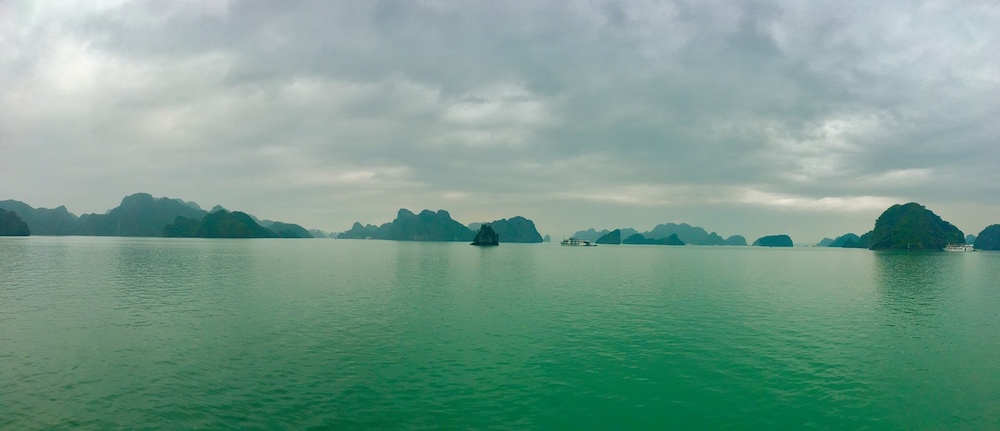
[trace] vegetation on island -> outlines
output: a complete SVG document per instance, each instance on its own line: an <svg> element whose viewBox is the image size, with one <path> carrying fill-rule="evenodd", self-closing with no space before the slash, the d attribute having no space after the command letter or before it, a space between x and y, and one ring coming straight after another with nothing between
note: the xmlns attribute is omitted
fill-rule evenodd
<svg viewBox="0 0 1000 431"><path fill-rule="evenodd" d="M630 236L621 242L624 244L654 245L682 246L686 244L679 238L677 234L672 234L665 238L654 239L652 238L647 238L642 234L637 233Z"/></svg>
<svg viewBox="0 0 1000 431"><path fill-rule="evenodd" d="M363 226L357 222L347 231L340 234L337 238L344 239L375 239L409 241L471 241L475 234L466 226L452 219L449 213L443 209L435 212L426 209L417 214L405 209L400 209L393 221L377 227L370 225Z"/></svg>
<svg viewBox="0 0 1000 431"><path fill-rule="evenodd" d="M21 219L27 224L31 233L35 235L74 235L78 221L78 217L67 210L65 206L60 206L54 209L40 208L34 208L23 202L12 200L4 200L0 202L0 209L16 212Z"/></svg>
<svg viewBox="0 0 1000 431"><path fill-rule="evenodd" d="M656 240L662 240L672 235L676 235L678 239L686 244L699 245L729 245L743 246L747 245L745 238L739 235L734 235L724 239L716 232L709 233L705 229L685 223L667 223L659 224L651 230L641 234L645 241ZM592 228L576 232L573 237L597 242L603 237L613 232L606 229L599 231ZM627 239L641 233L631 228L620 228L620 238Z"/></svg>
<svg viewBox="0 0 1000 431"><path fill-rule="evenodd" d="M622 244L622 234L621 229L616 229L612 231L605 234L596 240L597 244Z"/></svg>
<svg viewBox="0 0 1000 431"><path fill-rule="evenodd" d="M192 237L205 216L225 210L220 206L216 205L211 212L203 210L197 203L167 197L155 198L147 193L137 193L123 198L120 205L103 214L84 214L79 217L69 212L63 205L54 209L34 208L22 202L10 200L0 201L0 209L17 211L33 234L40 235L128 236L133 237ZM312 238L311 234L299 225L274 221L260 221L247 214L255 224L268 228L271 233L281 238Z"/></svg>
<svg viewBox="0 0 1000 431"><path fill-rule="evenodd" d="M991 251L1000 250L1000 224L995 224L987 227L975 238L974 247L977 250L984 250Z"/></svg>
<svg viewBox="0 0 1000 431"><path fill-rule="evenodd" d="M393 221L377 226L369 224L364 226L359 222L355 222L352 228L338 235L338 239L373 239L407 241L472 241L476 233L470 227L480 229L487 224L499 236L500 242L539 243L544 240L531 220L518 216L508 219L502 219L487 223L473 223L468 227L451 218L450 214L445 210L431 211L426 209L417 214L405 209L400 209Z"/></svg>
<svg viewBox="0 0 1000 431"><path fill-rule="evenodd" d="M752 246L769 247L792 247L793 243L791 239L788 235L781 234L779 235L771 235L762 237L753 242Z"/></svg>
<svg viewBox="0 0 1000 431"><path fill-rule="evenodd" d="M0 209L0 236L30 236L30 231L29 227L16 212Z"/></svg>
<svg viewBox="0 0 1000 431"><path fill-rule="evenodd" d="M747 246L748 244L744 236L738 235L733 235L728 238L724 241L723 245L730 246Z"/></svg>
<svg viewBox="0 0 1000 431"><path fill-rule="evenodd" d="M499 241L500 235L488 224L483 224L478 231L471 244L477 246L495 246L499 245Z"/></svg>
<svg viewBox="0 0 1000 431"><path fill-rule="evenodd" d="M521 216L516 216L509 219L502 219L487 223L502 239L502 242L511 243L539 243L543 242L543 238L537 230L533 222ZM476 230L471 224L469 230Z"/></svg>
<svg viewBox="0 0 1000 431"><path fill-rule="evenodd" d="M162 234L166 237L228 238L276 238L280 236L271 230L260 225L247 214L239 211L230 212L226 210L219 210L206 215L200 221L180 216L176 218L174 222L164 227Z"/></svg>
<svg viewBox="0 0 1000 431"><path fill-rule="evenodd" d="M958 228L943 220L931 211L919 204L911 202L903 205L894 205L886 210L876 221L875 228L871 231L869 248L873 250L940 250L951 244L964 244L965 236ZM864 235L859 241L864 240Z"/></svg>

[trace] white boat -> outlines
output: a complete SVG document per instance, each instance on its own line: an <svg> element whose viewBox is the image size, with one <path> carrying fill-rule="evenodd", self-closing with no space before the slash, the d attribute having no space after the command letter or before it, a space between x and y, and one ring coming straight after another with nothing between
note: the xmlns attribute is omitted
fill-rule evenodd
<svg viewBox="0 0 1000 431"><path fill-rule="evenodd" d="M562 241L560 245L567 246L597 246L592 241L575 238L570 238Z"/></svg>
<svg viewBox="0 0 1000 431"><path fill-rule="evenodd" d="M944 251L974 251L974 246L970 244L966 244L956 245L950 244L945 247Z"/></svg>

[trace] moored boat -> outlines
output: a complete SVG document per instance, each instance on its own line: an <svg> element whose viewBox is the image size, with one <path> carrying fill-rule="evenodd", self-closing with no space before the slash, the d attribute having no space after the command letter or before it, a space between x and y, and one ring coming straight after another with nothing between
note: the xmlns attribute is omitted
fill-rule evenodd
<svg viewBox="0 0 1000 431"><path fill-rule="evenodd" d="M950 244L945 247L944 251L975 251L973 244Z"/></svg>
<svg viewBox="0 0 1000 431"><path fill-rule="evenodd" d="M587 240L575 238L570 238L562 241L560 245L567 246L597 246L592 241Z"/></svg>

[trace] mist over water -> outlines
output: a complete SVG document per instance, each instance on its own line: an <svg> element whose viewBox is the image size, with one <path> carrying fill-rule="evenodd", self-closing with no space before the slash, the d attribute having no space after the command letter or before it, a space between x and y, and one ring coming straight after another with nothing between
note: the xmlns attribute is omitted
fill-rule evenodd
<svg viewBox="0 0 1000 431"><path fill-rule="evenodd" d="M1000 337L1000 253L901 253L818 248L604 246L581 248L544 244L508 244L480 249L465 244L335 240L218 240L61 237L0 238L0 429L376 428L620 429L625 428L904 429L1000 427Z"/></svg>

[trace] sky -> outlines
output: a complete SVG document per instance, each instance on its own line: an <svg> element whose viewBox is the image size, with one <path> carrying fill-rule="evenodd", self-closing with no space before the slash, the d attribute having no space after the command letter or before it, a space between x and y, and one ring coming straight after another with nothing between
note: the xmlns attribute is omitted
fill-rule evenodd
<svg viewBox="0 0 1000 431"><path fill-rule="evenodd" d="M393 220L398 208L444 210L465 224L521 215L534 220L540 232L558 239L582 229L632 227L644 232L659 223L686 222L723 235L789 234L799 244L871 229L880 213L893 204L917 201L971 235L1000 220L1000 2L968 0L915 2L829 1L352 1L98 0L53 2L0 0L0 199L18 199L38 208L65 205L72 213L104 213L135 192L182 199L330 231L348 230L354 221L378 224Z"/></svg>

